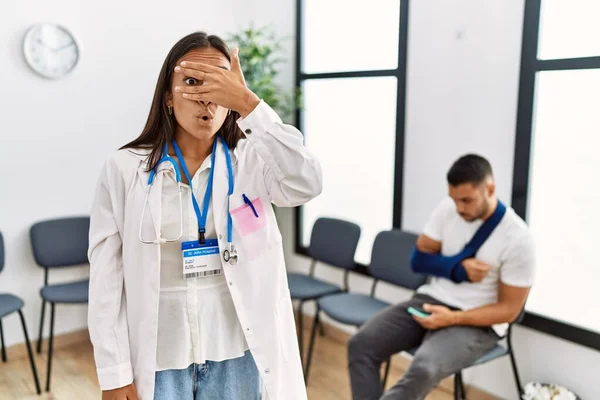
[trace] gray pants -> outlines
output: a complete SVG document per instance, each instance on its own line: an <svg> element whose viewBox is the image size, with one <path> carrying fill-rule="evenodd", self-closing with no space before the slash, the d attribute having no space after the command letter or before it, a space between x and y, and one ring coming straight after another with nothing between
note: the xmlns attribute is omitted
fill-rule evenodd
<svg viewBox="0 0 600 400"><path fill-rule="evenodd" d="M417 294L409 301L389 307L381 312L364 325L360 329L351 339L348 348L349 366L353 400L422 400L443 379L463 369L488 352L500 338L491 328L457 326L431 331L426 330L419 325L406 310L410 306L422 307L423 303L445 305L427 295ZM412 362L402 379L382 396L380 365L395 353L419 347Z"/></svg>

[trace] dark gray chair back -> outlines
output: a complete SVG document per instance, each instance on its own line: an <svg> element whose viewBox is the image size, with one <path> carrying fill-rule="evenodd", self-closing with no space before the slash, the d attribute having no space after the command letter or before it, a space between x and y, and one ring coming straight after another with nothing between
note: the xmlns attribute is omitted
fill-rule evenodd
<svg viewBox="0 0 600 400"><path fill-rule="evenodd" d="M0 272L2 272L5 263L4 246L4 241L2 233L0 231Z"/></svg>
<svg viewBox="0 0 600 400"><path fill-rule="evenodd" d="M341 220L330 218L319 218L315 223L312 230L310 243L308 251L311 257L316 260L337 267L349 270L354 268L356 264L354 258L361 231L360 227L353 223Z"/></svg>
<svg viewBox="0 0 600 400"><path fill-rule="evenodd" d="M88 238L89 234L90 221L89 217L74 217L49 220L40 222L33 225L30 230L30 236L34 257L37 264L44 268L65 267L89 263L88 262L87 252L89 244Z"/></svg>
<svg viewBox="0 0 600 400"><path fill-rule="evenodd" d="M376 237L373 245L371 262L369 266L369 271L374 278L409 289L414 290L425 283L427 278L425 275L417 274L412 271L410 267L410 258L418 236L413 233L395 230L380 232Z"/></svg>

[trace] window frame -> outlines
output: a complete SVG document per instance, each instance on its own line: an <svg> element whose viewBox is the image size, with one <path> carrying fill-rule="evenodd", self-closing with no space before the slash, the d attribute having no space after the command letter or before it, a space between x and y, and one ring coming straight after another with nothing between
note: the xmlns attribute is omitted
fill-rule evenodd
<svg viewBox="0 0 600 400"><path fill-rule="evenodd" d="M543 71L600 68L600 56L575 58L538 60L537 56L541 6L541 0L527 0L525 4L523 27L515 145L513 168L512 207L519 216L526 221L529 184L530 165L536 72ZM392 70L337 72L306 74L302 72L302 6L303 0L296 0L296 74L295 79L296 87L300 87L305 80L313 79L386 76L396 76L398 81L397 96L397 106L394 193L393 228L401 229L402 212L405 129L407 55L409 19L409 0L400 0L400 24L398 58L398 67ZM589 330L541 315L527 311L520 325L600 351L600 333ZM295 252L300 255L309 256L308 248L301 245L302 231L302 207L297 207L295 213ZM367 266L357 263L355 272L370 277ZM301 131L302 111L298 109L295 116L296 125Z"/></svg>
<svg viewBox="0 0 600 400"><path fill-rule="evenodd" d="M542 0L527 0L525 4L519 90L513 171L512 206L520 217L527 221L527 208L530 185L531 159L533 132L535 97L536 76L539 71L547 71L595 69L600 68L600 56L559 59L538 60L538 46ZM521 325L595 349L600 351L600 333L596 332L542 315L527 311Z"/></svg>
<svg viewBox="0 0 600 400"><path fill-rule="evenodd" d="M405 126L406 92L407 55L408 39L409 0L400 0L400 4L398 52L398 64L396 69L314 73L303 73L302 68L302 54L303 0L296 0L296 52L295 56L296 66L295 70L296 74L295 79L296 87L301 87L304 81L316 79L329 79L375 77L386 77L391 76L397 78L397 98L396 135L394 169L393 213L392 228L400 228L402 219L402 203L404 152ZM308 248L302 245L302 206L296 208L295 217L295 253L309 257ZM301 131L302 110L297 109L295 117L296 125ZM370 275L365 265L357 263L355 272Z"/></svg>

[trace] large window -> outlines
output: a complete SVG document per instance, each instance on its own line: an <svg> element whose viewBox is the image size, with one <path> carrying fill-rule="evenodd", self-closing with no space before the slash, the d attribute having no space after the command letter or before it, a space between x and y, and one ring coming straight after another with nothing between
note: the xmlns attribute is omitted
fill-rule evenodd
<svg viewBox="0 0 600 400"><path fill-rule="evenodd" d="M368 265L370 261L372 244L378 232L399 226L401 202L405 80L406 68L406 39L408 12L408 1L371 0L367 8L362 3L339 0L298 0L298 83L303 92L304 108L298 115L298 122L306 136L306 145L318 156L322 163L325 184L323 193L309 204L298 209L297 228L297 251L304 253L309 243L312 226L318 217L334 217L354 222L361 226L362 232L356 255L357 263ZM367 212L363 205L368 203L372 206Z"/></svg>
<svg viewBox="0 0 600 400"><path fill-rule="evenodd" d="M526 1L521 78L514 175L513 206L528 222L536 241L538 258L536 280L527 304L528 317L524 323L535 328L596 348L600 349L600 298L597 287L600 277L600 262L597 254L600 222L600 188L598 184L600 169L600 115L598 108L600 100L600 25L597 21L600 10L600 2L587 0L568 1L548 0Z"/></svg>

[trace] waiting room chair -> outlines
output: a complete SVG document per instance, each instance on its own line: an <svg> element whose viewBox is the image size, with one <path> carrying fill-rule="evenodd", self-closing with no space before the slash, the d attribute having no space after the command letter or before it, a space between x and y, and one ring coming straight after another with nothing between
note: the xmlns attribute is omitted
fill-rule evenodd
<svg viewBox="0 0 600 400"><path fill-rule="evenodd" d="M3 362L7 362L7 358L3 332L2 319L3 318L15 312L19 314L24 335L30 363L35 383L37 394L41 394L41 391L38 376L34 360L25 320L22 310L24 303L22 299L16 296L9 294L0 294L0 341L2 348L2 358ZM0 232L0 272L2 272L5 263L4 246L4 242L2 234Z"/></svg>
<svg viewBox="0 0 600 400"><path fill-rule="evenodd" d="M89 217L74 217L49 220L34 224L30 230L30 236L34 257L37 264L45 270L44 285L40 291L42 299L42 308L37 351L41 354L46 301L50 304L50 329L47 368L47 374L46 391L50 391L50 383L52 359L54 328L55 304L84 304L88 302L89 279L73 282L48 285L48 277L50 269L74 266L88 263L87 252L90 221Z"/></svg>
<svg viewBox="0 0 600 400"><path fill-rule="evenodd" d="M519 376L512 345L512 329L514 324L521 323L526 312L523 310L517 320L510 324L506 335L507 345L496 344L489 352L477 360L471 365L468 368L489 362L505 356L509 356L518 393L520 399L524 393ZM462 371L458 371L455 375L454 384L454 396L455 400L462 400L466 398L466 393L463 382ZM414 356L418 348L414 348L407 352Z"/></svg>
<svg viewBox="0 0 600 400"><path fill-rule="evenodd" d="M372 250L371 262L368 269L374 279L370 295L351 293L340 293L321 297L317 302L317 310L311 333L305 376L307 381L316 337L316 326L319 320L319 315L321 311L337 322L357 327L361 326L391 304L374 298L378 282L383 281L406 289L415 290L426 281L426 277L411 271L410 264L410 255L418 237L416 234L397 230L379 232L375 239ZM382 384L385 387L391 361L388 360Z"/></svg>
<svg viewBox="0 0 600 400"><path fill-rule="evenodd" d="M319 218L314 224L311 234L311 238L308 250L312 260L308 275L295 273L288 273L288 283L292 300L299 300L297 320L298 324L298 338L301 357L303 352L303 315L302 311L304 302L317 299L323 296L347 290L348 273L355 267L354 257L361 231L359 226L353 223L331 218ZM317 262L322 262L331 266L344 269L344 282L342 287L314 278L314 272Z"/></svg>

